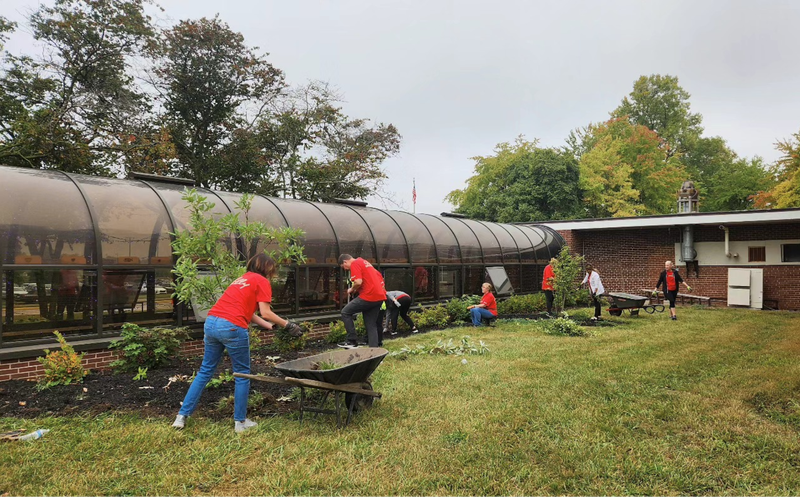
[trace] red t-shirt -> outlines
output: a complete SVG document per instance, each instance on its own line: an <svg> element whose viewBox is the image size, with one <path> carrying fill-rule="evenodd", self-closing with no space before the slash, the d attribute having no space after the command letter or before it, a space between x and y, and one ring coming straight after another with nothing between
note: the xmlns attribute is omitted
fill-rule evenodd
<svg viewBox="0 0 800 497"><path fill-rule="evenodd" d="M232 282L221 297L207 314L225 319L238 326L247 328L253 315L258 308L258 302L264 302L271 303L272 297L271 285L268 279L258 273L248 272L241 277Z"/></svg>
<svg viewBox="0 0 800 497"><path fill-rule="evenodd" d="M486 309L496 316L498 315L497 309L496 300L493 294L490 292L485 294L484 294L481 300L481 304L485 305Z"/></svg>
<svg viewBox="0 0 800 497"><path fill-rule="evenodd" d="M384 281L382 276L379 271L374 268L371 263L361 258L357 258L352 262L350 267L351 281L354 281L358 279L362 279L362 284L358 290L360 298L365 301L374 302L386 300L386 294Z"/></svg>
<svg viewBox="0 0 800 497"><path fill-rule="evenodd" d="M542 284L542 290L554 290L551 278L555 278L554 270L553 270L552 266L548 264L545 269L544 272Z"/></svg>
<svg viewBox="0 0 800 497"><path fill-rule="evenodd" d="M677 285L675 276L674 271L670 270L666 272L666 278L667 288L669 291L673 291L677 290Z"/></svg>

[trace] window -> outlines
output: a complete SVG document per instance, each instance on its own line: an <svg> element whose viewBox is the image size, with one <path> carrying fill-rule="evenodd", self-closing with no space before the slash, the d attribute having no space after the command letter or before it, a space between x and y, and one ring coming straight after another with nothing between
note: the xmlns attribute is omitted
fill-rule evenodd
<svg viewBox="0 0 800 497"><path fill-rule="evenodd" d="M765 247L748 247L748 262L766 262L766 252Z"/></svg>
<svg viewBox="0 0 800 497"><path fill-rule="evenodd" d="M800 244L783 244L782 247L782 262L800 262Z"/></svg>
<svg viewBox="0 0 800 497"><path fill-rule="evenodd" d="M460 282L461 268L442 268L439 273L440 277L439 282L439 298L451 298L460 294Z"/></svg>

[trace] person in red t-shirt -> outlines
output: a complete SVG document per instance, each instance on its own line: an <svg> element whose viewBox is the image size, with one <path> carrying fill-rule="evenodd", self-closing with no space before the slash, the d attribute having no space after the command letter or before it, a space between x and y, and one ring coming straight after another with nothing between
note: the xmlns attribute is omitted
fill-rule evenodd
<svg viewBox="0 0 800 497"><path fill-rule="evenodd" d="M480 304L470 306L466 309L470 310L471 318L474 326L481 326L483 319L490 319L498 315L497 310L496 299L492 293L493 287L490 283L487 282L482 285L483 296Z"/></svg>
<svg viewBox="0 0 800 497"><path fill-rule="evenodd" d="M373 267L371 263L361 258L354 259L350 254L342 254L338 260L340 267L350 271L350 278L352 285L348 290L348 294L353 296L358 292L358 296L353 299L342 309L341 314L347 333L346 342L337 345L343 348L354 348L358 346L358 337L355 330L354 317L357 313L362 313L367 331L368 342L370 347L378 347L381 341L379 336L378 319L381 307L386 299L385 283L380 272Z"/></svg>
<svg viewBox="0 0 800 497"><path fill-rule="evenodd" d="M543 274L542 289L545 293L547 314L552 315L552 311L554 300L554 289L555 275L553 266L558 260L554 258L551 258L548 265L546 266Z"/></svg>
<svg viewBox="0 0 800 497"><path fill-rule="evenodd" d="M655 288L652 293L657 295L658 287L663 284L664 296L669 302L670 315L672 320L677 320L675 308L675 303L679 288L680 283L685 285L688 291L691 291L691 287L684 281L678 272L674 267L671 261L665 261L665 270L661 272L659 279Z"/></svg>
<svg viewBox="0 0 800 497"><path fill-rule="evenodd" d="M223 351L227 350L235 373L250 374L249 324L252 322L266 329L272 329L274 323L284 327L294 336L299 336L303 333L299 326L280 317L271 310L272 291L269 279L273 277L277 271L276 263L266 254L258 254L247 263L247 272L242 276L231 283L222 296L210 310L204 325L204 355L202 364L187 393L181 408L172 426L181 430L185 425L186 418L192 414L196 408L200 397L210 379L212 378L222 358ZM249 390L249 379L235 377L234 408L235 432L242 432L257 425L246 417ZM261 315L255 314L258 309Z"/></svg>

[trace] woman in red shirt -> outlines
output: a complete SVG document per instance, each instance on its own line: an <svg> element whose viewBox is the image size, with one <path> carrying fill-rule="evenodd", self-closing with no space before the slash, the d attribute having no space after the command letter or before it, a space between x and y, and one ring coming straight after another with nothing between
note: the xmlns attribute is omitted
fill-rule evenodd
<svg viewBox="0 0 800 497"><path fill-rule="evenodd" d="M481 326L482 322L482 319L489 319L498 316L497 309L496 300L492 292L493 288L490 283L483 283L482 288L483 296L480 304L474 305L467 308L470 312L472 320L474 326Z"/></svg>
<svg viewBox="0 0 800 497"><path fill-rule="evenodd" d="M250 374L249 323L254 323L266 329L272 329L274 323L284 327L293 335L298 336L303 333L299 326L280 317L271 310L272 292L270 280L277 272L276 262L265 254L258 254L248 261L246 273L231 283L222 296L210 310L204 325L204 356L202 364L187 393L181 408L172 426L179 429L184 428L186 418L192 414L196 408L200 397L207 384L213 376L223 356L223 351L227 350L235 373ZM249 379L235 377L234 408L235 432L242 432L258 424L246 418L247 403L249 392ZM262 316L254 314L258 310Z"/></svg>
<svg viewBox="0 0 800 497"><path fill-rule="evenodd" d="M665 270L661 273L653 294L657 294L658 287L663 285L664 295L669 302L670 315L672 320L677 320L675 308L675 303L680 284L684 284L689 292L692 288L684 281L679 273L674 267L671 261L665 261Z"/></svg>

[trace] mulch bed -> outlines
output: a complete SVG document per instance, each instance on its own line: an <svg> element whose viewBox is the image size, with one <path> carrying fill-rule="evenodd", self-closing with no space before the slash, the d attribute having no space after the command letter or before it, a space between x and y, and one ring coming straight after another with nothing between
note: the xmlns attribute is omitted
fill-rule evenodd
<svg viewBox="0 0 800 497"><path fill-rule="evenodd" d="M134 372L116 374L108 370L90 372L81 384L58 386L37 392L35 381L13 380L0 383L0 417L33 418L39 416L57 416L94 415L107 412L132 412L151 417L171 417L177 414L189 386L188 382L173 383L167 388L171 377L182 374L190 377L199 369L203 357L175 358L171 363L161 368L148 371L146 380L133 381ZM251 381L251 399L256 391L264 397L261 405L248 409L248 413L261 416L291 412L299 409L297 401L277 400L289 395L293 387L265 382ZM272 376L283 376L273 367L274 363L269 357L281 356L277 363L323 352L335 347L323 341L314 341L307 344L305 349L299 352L279 353L265 347L251 352L251 370L253 374L261 373ZM215 419L230 419L233 414L233 402L228 402L224 408L218 408L220 400L234 396L234 381L228 381L215 388L206 387L195 415ZM226 356L217 371L217 376L226 369L231 370L230 360Z"/></svg>

